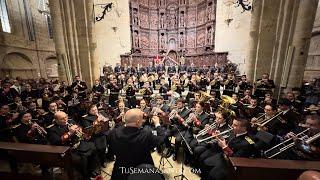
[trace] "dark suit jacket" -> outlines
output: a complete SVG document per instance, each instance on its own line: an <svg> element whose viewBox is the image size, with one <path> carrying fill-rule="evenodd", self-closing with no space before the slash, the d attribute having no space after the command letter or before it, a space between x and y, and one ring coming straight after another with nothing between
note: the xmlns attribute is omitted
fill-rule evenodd
<svg viewBox="0 0 320 180"><path fill-rule="evenodd" d="M125 169L127 172L129 167L133 168L141 164L154 164L151 155L150 151L163 143L165 138L165 134L161 127L156 127L157 136L153 135L152 132L133 127L120 127L112 130L107 138L107 143L108 141L110 151L115 153L116 158L111 179L118 180L123 180L127 179L128 174L125 174Z"/></svg>

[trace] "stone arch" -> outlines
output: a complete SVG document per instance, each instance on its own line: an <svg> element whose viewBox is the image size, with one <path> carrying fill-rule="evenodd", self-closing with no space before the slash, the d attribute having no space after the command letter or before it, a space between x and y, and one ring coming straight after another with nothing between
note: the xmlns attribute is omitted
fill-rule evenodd
<svg viewBox="0 0 320 180"><path fill-rule="evenodd" d="M54 78L58 78L58 61L56 56L48 56L45 60L44 65L45 63L45 71L48 79Z"/></svg>
<svg viewBox="0 0 320 180"><path fill-rule="evenodd" d="M21 77L24 79L28 79L35 78L37 77L37 73L33 63L27 55L17 52L12 52L7 54L6 54L1 61L0 68L0 77L3 77L8 76L12 78Z"/></svg>

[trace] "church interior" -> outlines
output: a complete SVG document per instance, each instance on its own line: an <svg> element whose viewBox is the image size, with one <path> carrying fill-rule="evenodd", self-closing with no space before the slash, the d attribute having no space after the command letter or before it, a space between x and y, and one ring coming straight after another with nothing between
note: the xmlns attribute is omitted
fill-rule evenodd
<svg viewBox="0 0 320 180"><path fill-rule="evenodd" d="M43 179L113 179L117 180L150 179L189 179L214 180L237 179L263 179L277 178L307 180L320 180L320 0L0 0L0 177L6 179L12 178Z"/></svg>

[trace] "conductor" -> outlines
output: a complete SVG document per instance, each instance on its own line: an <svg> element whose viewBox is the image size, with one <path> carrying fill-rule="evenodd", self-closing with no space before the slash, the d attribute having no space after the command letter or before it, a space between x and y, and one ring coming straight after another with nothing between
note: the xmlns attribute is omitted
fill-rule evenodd
<svg viewBox="0 0 320 180"><path fill-rule="evenodd" d="M139 109L131 109L126 112L124 116L125 120L125 126L120 127L112 130L108 136L109 150L115 154L116 158L113 170L111 179L119 180L123 180L127 179L133 169L139 165L144 164L154 164L151 155L151 150L165 142L164 141L166 132L160 127L159 117L155 116L151 119L156 127L154 133L150 131L144 130L140 128L143 122L143 112Z"/></svg>

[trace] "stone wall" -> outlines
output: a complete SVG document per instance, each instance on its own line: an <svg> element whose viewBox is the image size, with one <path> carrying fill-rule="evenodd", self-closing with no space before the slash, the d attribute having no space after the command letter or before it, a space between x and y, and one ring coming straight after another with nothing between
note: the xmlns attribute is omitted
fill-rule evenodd
<svg viewBox="0 0 320 180"><path fill-rule="evenodd" d="M47 78L48 76L53 77L57 77L57 70L54 64L56 57L53 39L50 39L49 34L47 20L46 16L39 13L37 9L38 6L37 1L29 0L25 0L27 7L30 11L31 17L29 22L33 23L35 34L34 40L30 40L28 29L27 17L25 11L24 0L6 0L11 30L11 33L2 32L2 28L0 31L0 78L8 75L12 77L25 75L24 77L30 78L43 77ZM50 69L47 72L47 67ZM50 61L50 64L46 63Z"/></svg>
<svg viewBox="0 0 320 180"><path fill-rule="evenodd" d="M320 78L320 2L318 5L315 21L313 26L312 35L310 42L310 46L309 50L307 63L306 66L304 76L304 80L306 81L310 80L314 78Z"/></svg>

